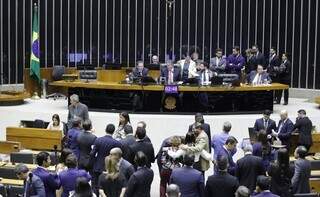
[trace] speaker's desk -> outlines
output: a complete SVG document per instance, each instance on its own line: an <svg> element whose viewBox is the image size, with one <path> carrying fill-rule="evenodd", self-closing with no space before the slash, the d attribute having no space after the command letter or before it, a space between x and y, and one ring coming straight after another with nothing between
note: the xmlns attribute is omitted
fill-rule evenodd
<svg viewBox="0 0 320 197"><path fill-rule="evenodd" d="M132 99L134 95L139 94L143 100L143 107L140 111L147 112L158 112L162 111L177 112L194 112L201 111L201 101L200 97L207 97L209 106L206 111L210 113L237 112L243 113L258 112L267 109L273 110L273 90L289 89L287 85L276 83L266 85L254 86L242 84L240 87L220 86L192 86L178 85L178 94L172 94L170 99L166 99L168 95L164 95L165 86L156 84L151 85L126 84L115 82L107 82L97 81L91 82L75 81L71 82L65 81L58 81L50 83L51 86L67 87L69 95L74 93L80 95L80 101L88 105L89 109L94 110L132 110Z"/></svg>

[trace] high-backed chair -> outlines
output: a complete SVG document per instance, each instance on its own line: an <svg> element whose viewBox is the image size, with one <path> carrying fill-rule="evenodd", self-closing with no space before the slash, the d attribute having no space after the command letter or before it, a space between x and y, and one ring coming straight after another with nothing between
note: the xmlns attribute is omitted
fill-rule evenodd
<svg viewBox="0 0 320 197"><path fill-rule="evenodd" d="M53 81L58 81L63 79L63 74L65 74L65 66L63 65L55 65L53 66L52 77ZM49 98L53 98L55 100L58 98L65 98L65 99L67 98L64 94L60 93L55 93L51 94L45 97L48 99Z"/></svg>

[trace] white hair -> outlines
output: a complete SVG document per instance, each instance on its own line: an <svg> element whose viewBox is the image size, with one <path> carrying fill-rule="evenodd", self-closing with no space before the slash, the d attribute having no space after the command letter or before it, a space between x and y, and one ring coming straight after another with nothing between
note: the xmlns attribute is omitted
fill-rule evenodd
<svg viewBox="0 0 320 197"><path fill-rule="evenodd" d="M74 94L70 96L70 101L79 102L79 96L76 94Z"/></svg>

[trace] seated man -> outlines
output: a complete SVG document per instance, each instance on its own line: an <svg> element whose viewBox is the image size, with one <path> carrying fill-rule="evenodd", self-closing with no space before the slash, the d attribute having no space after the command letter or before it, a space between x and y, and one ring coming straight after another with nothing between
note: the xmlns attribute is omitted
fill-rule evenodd
<svg viewBox="0 0 320 197"><path fill-rule="evenodd" d="M167 64L167 66L161 68L160 75L160 77L164 77L166 79L166 83L169 84L173 84L175 82L180 81L181 77L180 73L180 69L179 68L175 68L173 63L172 61L168 61Z"/></svg>
<svg viewBox="0 0 320 197"><path fill-rule="evenodd" d="M137 67L133 68L132 72L133 78L145 77L148 76L148 71L149 71L148 69L144 67L144 65L143 61L138 61L136 66Z"/></svg>
<svg viewBox="0 0 320 197"><path fill-rule="evenodd" d="M217 50L216 48L216 57L210 59L210 69L211 71L216 72L219 74L225 73L226 65L226 57L224 56L223 55L222 49L218 48Z"/></svg>
<svg viewBox="0 0 320 197"><path fill-rule="evenodd" d="M251 71L248 77L248 82L251 84L264 84L269 83L271 82L271 78L270 78L268 73L265 73L267 72L263 70L263 66L262 65L258 65L256 71Z"/></svg>
<svg viewBox="0 0 320 197"><path fill-rule="evenodd" d="M209 69L209 65L205 62L201 62L200 61L199 66L200 71L198 72L199 76L199 83L202 85L209 85L212 77L216 74L214 73L210 70Z"/></svg>

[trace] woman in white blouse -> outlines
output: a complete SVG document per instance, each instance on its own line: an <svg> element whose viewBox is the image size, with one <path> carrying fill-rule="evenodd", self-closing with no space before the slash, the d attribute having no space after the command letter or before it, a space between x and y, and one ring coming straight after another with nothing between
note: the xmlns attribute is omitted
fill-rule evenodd
<svg viewBox="0 0 320 197"><path fill-rule="evenodd" d="M63 123L61 122L58 114L54 114L52 117L52 120L49 124L47 128L47 129L52 130L59 130L63 131Z"/></svg>
<svg viewBox="0 0 320 197"><path fill-rule="evenodd" d="M118 127L115 131L113 135L113 138L117 140L120 140L125 138L126 136L125 131L124 133L124 128L126 125L130 125L130 118L128 112L121 112L119 115L119 123Z"/></svg>

